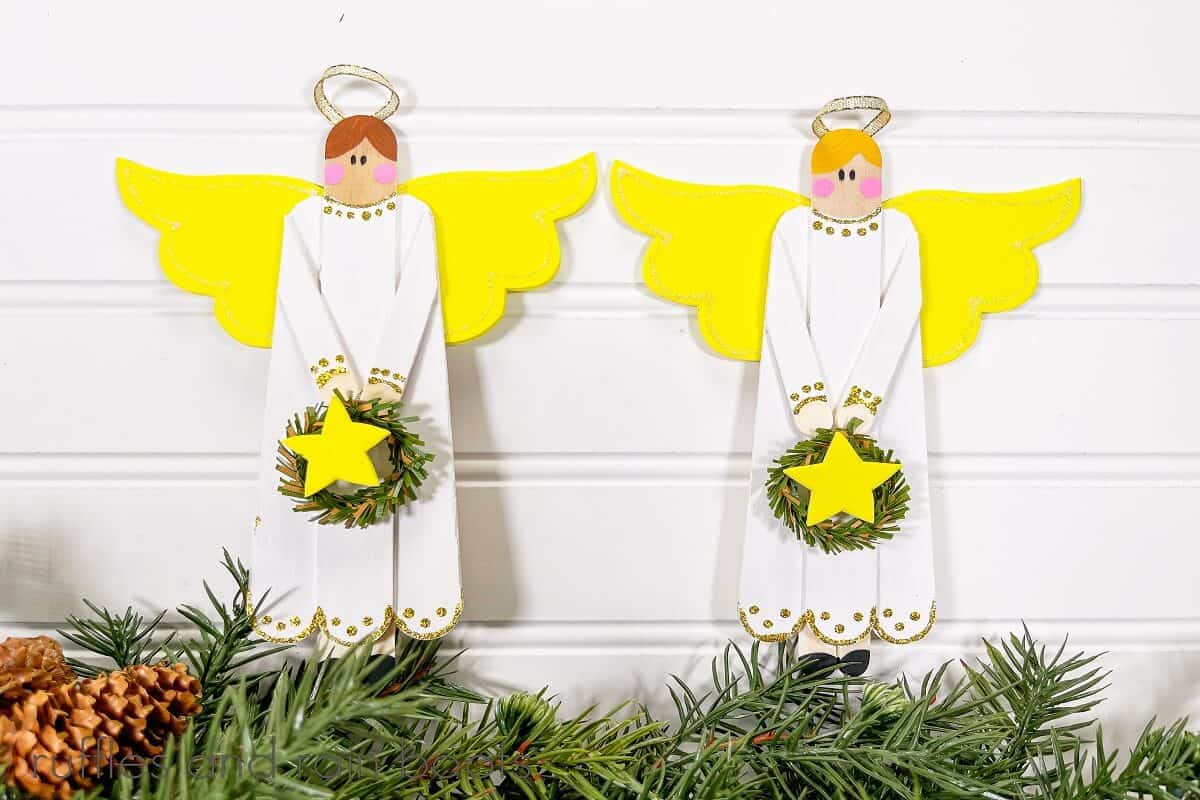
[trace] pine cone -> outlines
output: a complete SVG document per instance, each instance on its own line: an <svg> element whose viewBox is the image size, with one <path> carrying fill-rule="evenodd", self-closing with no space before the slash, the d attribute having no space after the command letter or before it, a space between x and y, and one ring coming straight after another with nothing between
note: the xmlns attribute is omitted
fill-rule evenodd
<svg viewBox="0 0 1200 800"><path fill-rule="evenodd" d="M57 642L46 636L30 638L11 637L0 643L0 707L21 699L33 692L48 689L61 684L74 683L76 679L74 672L66 665L61 647Z"/></svg>
<svg viewBox="0 0 1200 800"><path fill-rule="evenodd" d="M0 763L9 762L5 771L7 782L38 798L70 798L75 790L92 788L98 780L110 778L119 766L128 766L162 752L167 736L185 731L187 717L201 710L198 700L201 685L180 663L173 667L137 665L75 684L63 684L48 690L32 692L0 712Z"/></svg>
<svg viewBox="0 0 1200 800"><path fill-rule="evenodd" d="M0 720L0 761L7 761L6 777L9 786L17 786L36 798L71 798L76 789L91 789L101 769L107 766L115 749L115 744L100 735L98 728L103 719L92 711L94 699L79 692L75 684L62 684L51 689L33 692L10 706Z"/></svg>
<svg viewBox="0 0 1200 800"><path fill-rule="evenodd" d="M128 757L153 756L160 754L167 736L182 734L186 728L187 718L201 710L198 700L200 693L200 681L189 675L183 663L172 667L137 665L80 683L80 692L95 699L95 711L104 719L99 730L116 742L122 761Z"/></svg>

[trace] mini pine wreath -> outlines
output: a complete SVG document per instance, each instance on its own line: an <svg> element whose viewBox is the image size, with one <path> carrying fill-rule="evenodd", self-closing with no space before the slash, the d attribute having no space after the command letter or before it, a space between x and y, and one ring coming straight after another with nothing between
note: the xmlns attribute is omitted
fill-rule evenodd
<svg viewBox="0 0 1200 800"><path fill-rule="evenodd" d="M833 554L851 550L874 549L878 542L889 540L900 530L898 523L904 518L908 510L909 488L901 470L874 490L875 522L871 523L842 513L811 526L806 524L809 496L809 490L786 475L784 470L821 462L829 448L836 430L820 429L813 438L799 442L777 459L768 471L767 493L772 512L807 545L820 548L824 553ZM865 461L897 463L892 451L883 451L871 437L853 432L859 423L853 419L843 432L858 455Z"/></svg>
<svg viewBox="0 0 1200 800"><path fill-rule="evenodd" d="M385 442L391 471L375 486L364 487L345 494L325 488L308 497L303 496L308 460L280 442L276 470L281 473L279 491L293 500L295 513L317 512L313 520L322 525L341 524L347 528L366 528L388 517L400 507L417 499L417 490L428 477L426 466L436 456L424 450L424 441L405 427L419 420L418 416L400 416L400 402L386 402L379 399L345 398L339 393L351 421L373 425L389 432ZM306 410L288 422L285 437L314 434L321 430L328 407L324 402Z"/></svg>

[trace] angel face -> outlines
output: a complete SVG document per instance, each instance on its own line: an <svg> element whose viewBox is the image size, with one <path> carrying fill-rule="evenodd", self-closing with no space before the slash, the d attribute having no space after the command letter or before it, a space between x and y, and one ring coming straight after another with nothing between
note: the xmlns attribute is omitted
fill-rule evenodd
<svg viewBox="0 0 1200 800"><path fill-rule="evenodd" d="M397 145L394 133L386 123L370 116L357 116L347 118L338 123L330 133L326 143L325 177L326 195L337 201L352 205L367 205L379 202L394 193L397 176Z"/></svg>
<svg viewBox="0 0 1200 800"><path fill-rule="evenodd" d="M871 213L879 206L882 192L882 155L878 146L868 134L854 129L840 129L827 132L812 149L812 203L815 210L824 215L841 219L856 219Z"/></svg>
<svg viewBox="0 0 1200 800"><path fill-rule="evenodd" d="M814 173L812 177L812 202L815 209L824 215L844 219L852 219L862 217L874 211L879 205L882 192L882 168L869 162L864 156L858 154L834 170L822 173Z"/></svg>
<svg viewBox="0 0 1200 800"><path fill-rule="evenodd" d="M325 182L327 195L340 202L356 205L364 205L377 202L391 195L395 190L397 167L396 161L388 158L366 139L347 152L325 161Z"/></svg>

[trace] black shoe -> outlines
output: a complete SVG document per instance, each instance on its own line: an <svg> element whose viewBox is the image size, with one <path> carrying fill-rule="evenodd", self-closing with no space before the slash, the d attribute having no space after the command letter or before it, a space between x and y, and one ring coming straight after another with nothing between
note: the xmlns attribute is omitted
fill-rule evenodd
<svg viewBox="0 0 1200 800"><path fill-rule="evenodd" d="M851 677L858 677L864 674L869 666L870 658L870 651L866 649L857 649L849 652L839 660L839 667L842 673Z"/></svg>
<svg viewBox="0 0 1200 800"><path fill-rule="evenodd" d="M813 652L799 656L798 661L801 665L800 674L806 677L822 676L826 677L832 674L838 663L837 657L831 654L822 652Z"/></svg>

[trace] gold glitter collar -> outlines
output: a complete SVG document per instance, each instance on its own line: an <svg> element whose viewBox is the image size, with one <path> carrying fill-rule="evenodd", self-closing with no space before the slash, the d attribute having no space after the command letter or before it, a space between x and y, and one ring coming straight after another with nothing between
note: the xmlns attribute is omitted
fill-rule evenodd
<svg viewBox="0 0 1200 800"><path fill-rule="evenodd" d="M847 219L837 218L825 215L813 208L812 213L815 217L823 221L839 225L855 225L867 222L880 214L882 210L882 206L878 206L868 214L859 218Z"/></svg>
<svg viewBox="0 0 1200 800"><path fill-rule="evenodd" d="M848 238L855 234L861 238L879 230L879 223L874 219L882 212L882 207L877 207L874 211L860 218L854 219L840 219L824 215L815 209L811 209L814 219L811 226L814 231L821 231L832 236L840 230L841 237Z"/></svg>
<svg viewBox="0 0 1200 800"><path fill-rule="evenodd" d="M394 193L375 203L364 205L356 205L343 203L327 196L323 198L325 202L323 209L324 214L347 219L354 219L369 220L383 217L385 213L395 211L397 207L397 195Z"/></svg>

